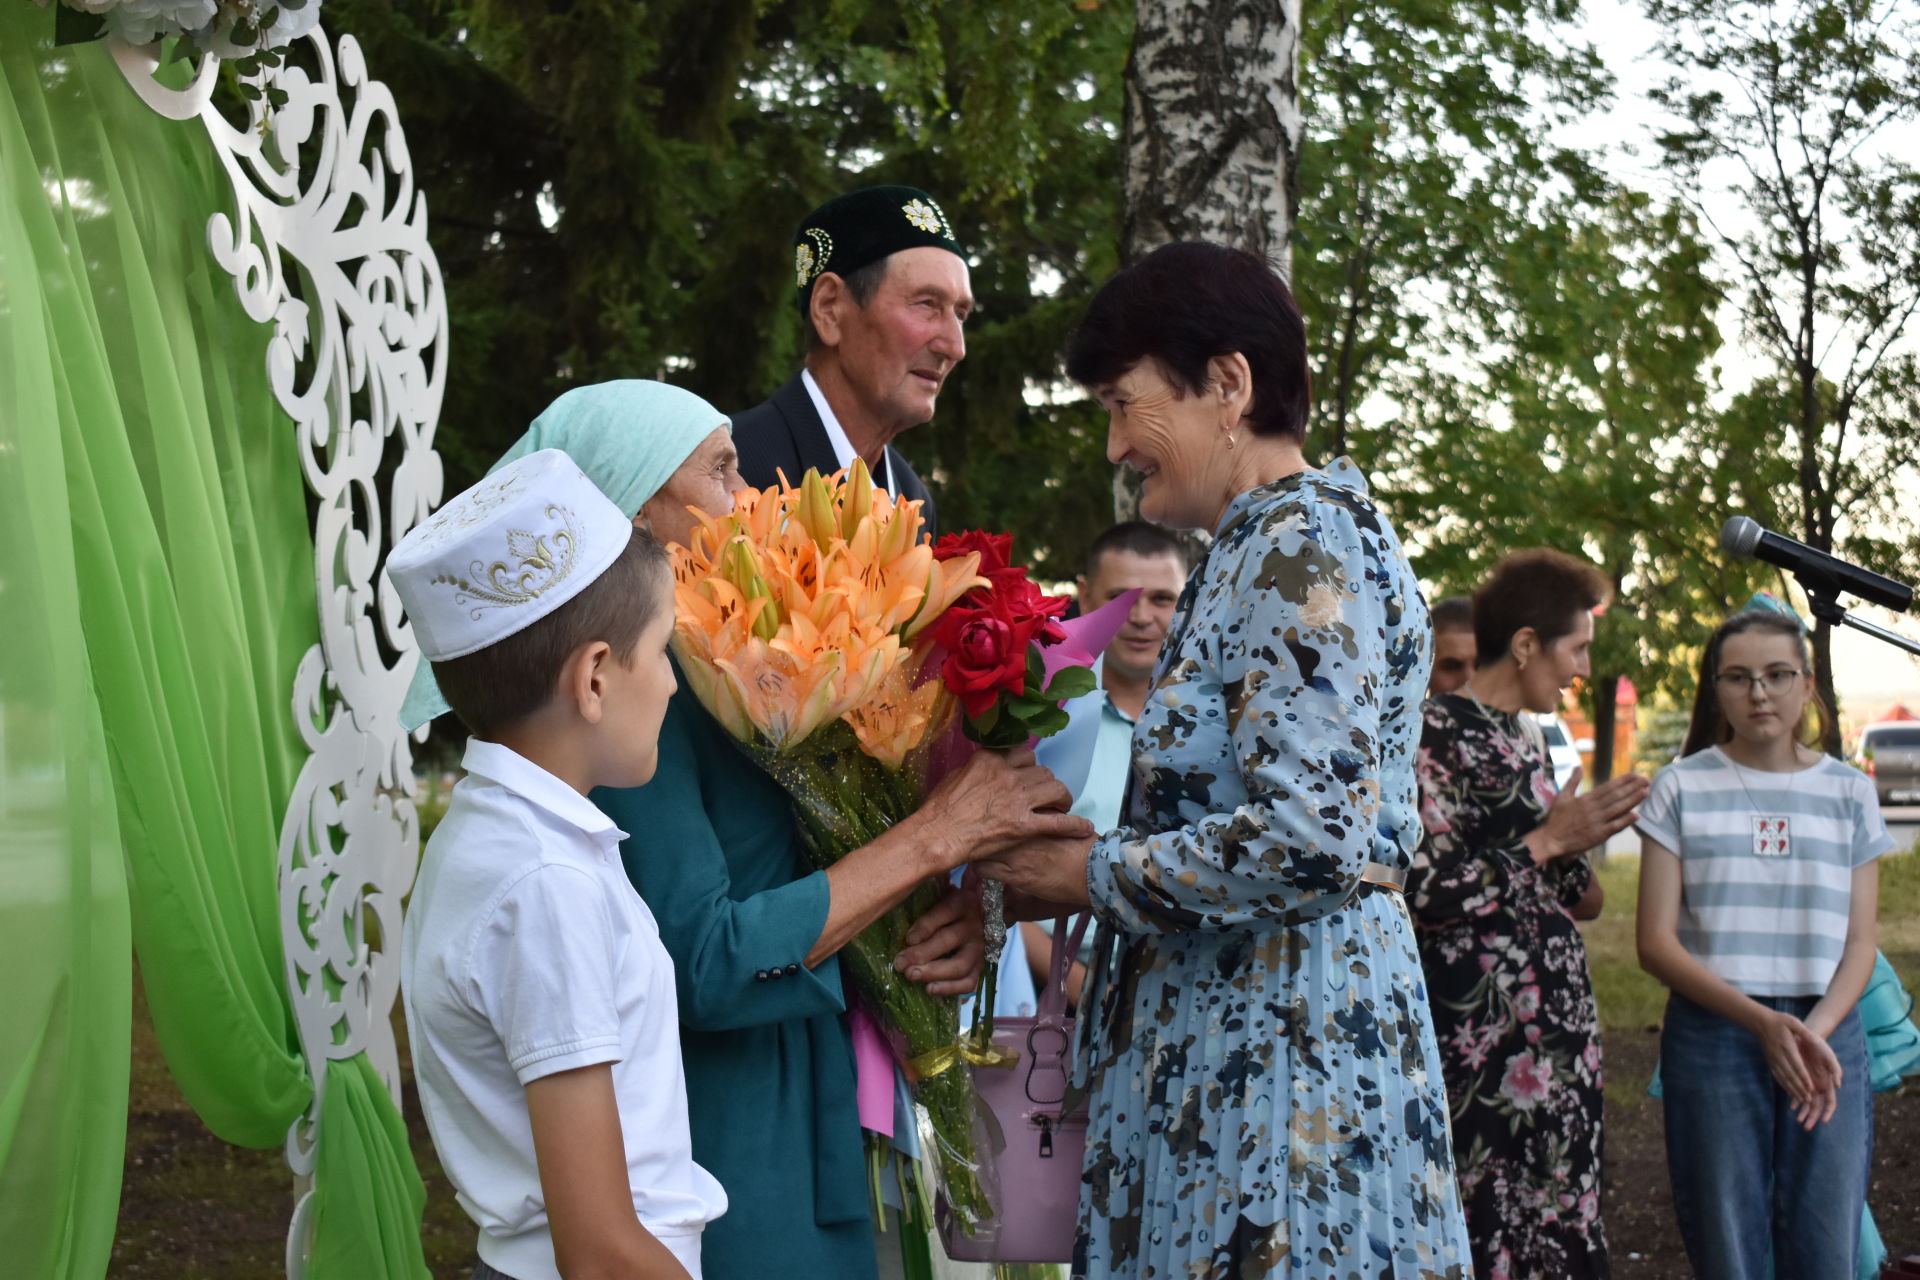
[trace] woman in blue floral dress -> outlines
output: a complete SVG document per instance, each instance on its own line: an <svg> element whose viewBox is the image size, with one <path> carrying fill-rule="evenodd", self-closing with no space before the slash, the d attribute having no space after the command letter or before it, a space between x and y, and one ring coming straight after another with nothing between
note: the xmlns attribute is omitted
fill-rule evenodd
<svg viewBox="0 0 1920 1280"><path fill-rule="evenodd" d="M1088 987L1090 1117L1075 1276L1093 1280L1221 1280L1467 1277L1469 1255L1452 1172L1441 1073L1409 917L1398 892L1419 835L1412 760L1430 659L1427 612L1396 536L1348 462L1311 470L1300 449L1308 407L1304 331L1290 293L1265 261L1239 251L1191 242L1164 247L1113 278L1096 297L1069 354L1069 374L1095 390L1110 416L1108 456L1143 474L1142 515L1170 525L1208 529L1215 541L1187 585L1136 732L1126 825L1093 841L1031 844L980 866L1026 893L1058 903L1089 903L1116 946Z"/></svg>

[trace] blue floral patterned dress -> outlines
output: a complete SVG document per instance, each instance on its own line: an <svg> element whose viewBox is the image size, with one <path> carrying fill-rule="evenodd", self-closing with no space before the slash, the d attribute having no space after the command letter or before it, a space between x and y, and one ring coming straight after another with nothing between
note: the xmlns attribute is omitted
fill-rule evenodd
<svg viewBox="0 0 1920 1280"><path fill-rule="evenodd" d="M1444 1085L1410 919L1398 895L1359 880L1370 861L1404 873L1420 835L1413 762L1430 659L1428 613L1395 534L1346 460L1248 491L1229 505L1208 556L1188 581L1136 735L1126 825L1096 841L1088 868L1091 902L1118 942L1089 998L1090 1116L1075 1275L1090 1280L1253 1280L1281 1276L1331 1280L1470 1276L1469 1252L1451 1164Z"/></svg>

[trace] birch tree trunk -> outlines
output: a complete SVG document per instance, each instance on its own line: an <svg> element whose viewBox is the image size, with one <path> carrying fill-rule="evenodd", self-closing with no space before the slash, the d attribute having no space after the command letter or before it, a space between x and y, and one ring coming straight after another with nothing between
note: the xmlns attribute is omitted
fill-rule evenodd
<svg viewBox="0 0 1920 1280"><path fill-rule="evenodd" d="M1164 243L1201 238L1246 249L1268 258L1289 279L1291 231L1298 205L1297 164L1303 129L1298 93L1300 0L1138 0L1134 40L1125 78L1122 259L1129 264ZM1123 467L1114 475L1115 520L1138 518L1138 477Z"/></svg>
<svg viewBox="0 0 1920 1280"><path fill-rule="evenodd" d="M1298 88L1300 0L1138 0L1133 49L1125 75L1123 259L1129 263L1169 240L1204 239L1244 248L1267 257L1290 276L1290 238L1298 201L1296 166L1303 130Z"/></svg>

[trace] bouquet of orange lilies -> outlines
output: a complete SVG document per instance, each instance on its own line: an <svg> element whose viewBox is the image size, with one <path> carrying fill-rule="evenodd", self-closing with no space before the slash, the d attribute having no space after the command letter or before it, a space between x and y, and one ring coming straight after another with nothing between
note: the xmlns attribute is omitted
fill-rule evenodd
<svg viewBox="0 0 1920 1280"><path fill-rule="evenodd" d="M823 867L872 840L917 808L930 782L927 758L958 722L959 702L927 659L934 650L932 627L956 600L986 583L976 551L940 559L922 539L918 502L896 500L874 485L860 460L844 477L831 482L810 471L799 485L741 491L731 516L701 516L687 547L672 547L677 613L673 646L688 685L721 725L791 794L813 861ZM907 1066L934 1138L929 1156L949 1206L969 1224L990 1213L973 1150L974 1101L967 1071L951 1069L976 1053L960 1030L956 1000L932 996L891 967L911 924L937 900L941 888L930 882L863 932L841 954L864 1002L885 1024L895 1052Z"/></svg>

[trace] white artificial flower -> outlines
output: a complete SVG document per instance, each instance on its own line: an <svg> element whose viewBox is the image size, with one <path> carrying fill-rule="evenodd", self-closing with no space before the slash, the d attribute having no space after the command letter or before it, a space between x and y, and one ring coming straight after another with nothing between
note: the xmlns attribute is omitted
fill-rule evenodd
<svg viewBox="0 0 1920 1280"><path fill-rule="evenodd" d="M276 20L265 32L261 41L261 48L278 48L283 47L314 29L319 23L321 0L308 0L300 9L289 9L282 5Z"/></svg>
<svg viewBox="0 0 1920 1280"><path fill-rule="evenodd" d="M216 0L63 0L82 11L103 15L106 33L132 46L143 46L161 38L205 25L217 12Z"/></svg>
<svg viewBox="0 0 1920 1280"><path fill-rule="evenodd" d="M224 58L241 58L261 50L283 47L318 25L321 0L309 0L295 10L269 0L228 0L220 8L218 16L194 33L195 44L200 48ZM259 33L255 43L237 44L232 38L233 29L243 21L251 22L256 14L271 8L278 10L274 22Z"/></svg>

